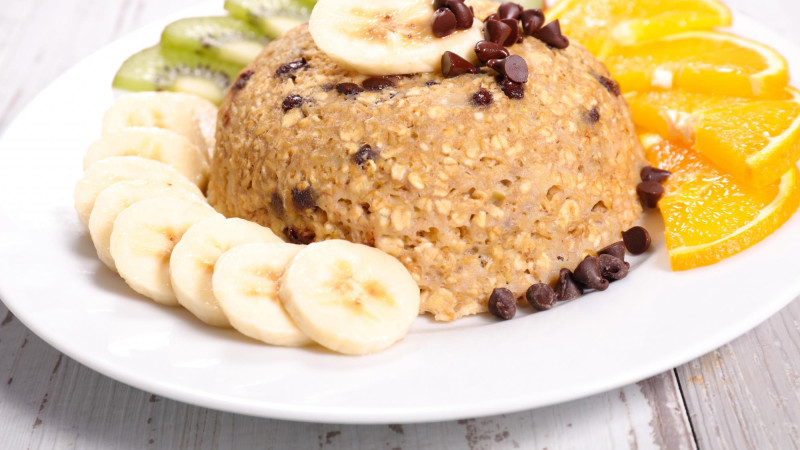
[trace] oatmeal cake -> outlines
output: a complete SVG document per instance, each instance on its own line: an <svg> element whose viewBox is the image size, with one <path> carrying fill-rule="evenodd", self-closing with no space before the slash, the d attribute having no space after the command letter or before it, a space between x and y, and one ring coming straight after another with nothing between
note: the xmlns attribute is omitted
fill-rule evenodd
<svg viewBox="0 0 800 450"><path fill-rule="evenodd" d="M256 221L289 241L303 243L338 238L372 245L398 258L409 269L422 291L421 313L432 313L437 320L450 320L487 310L488 297L494 287L508 287L523 303L525 290L534 283L554 281L561 268L573 269L584 257L613 242L641 216L635 189L644 159L627 106L605 67L579 44L557 50L530 36L508 49L526 60L530 73L526 84L509 87L497 81L495 72L485 67L478 72L445 79L441 72L374 78L338 66L315 45L306 25L269 44L263 53L241 74L221 106L208 193L209 202L224 215Z"/></svg>

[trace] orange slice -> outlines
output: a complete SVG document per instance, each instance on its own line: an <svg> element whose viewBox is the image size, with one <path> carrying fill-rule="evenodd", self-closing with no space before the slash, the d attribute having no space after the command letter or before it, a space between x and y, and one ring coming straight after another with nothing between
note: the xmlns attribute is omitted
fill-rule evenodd
<svg viewBox="0 0 800 450"><path fill-rule="evenodd" d="M679 88L692 92L743 97L766 97L778 95L788 83L789 77L788 67L785 59L773 49L762 44L729 34L709 31L697 31L678 34L628 47L619 48L604 60L624 92Z"/></svg>
<svg viewBox="0 0 800 450"><path fill-rule="evenodd" d="M744 183L754 187L762 187L774 182L793 166L800 157L800 92L792 88L786 88L780 100L758 100L746 98L722 97L678 91L647 92L626 94L636 125L655 132L668 139L679 140L691 144L721 169Z"/></svg>
<svg viewBox="0 0 800 450"><path fill-rule="evenodd" d="M546 11L547 20L559 19L562 31L568 38L577 40L601 58L610 53L616 47L622 45L630 45L680 32L728 26L731 24L731 14L725 5L715 0L562 0Z"/></svg>
<svg viewBox="0 0 800 450"><path fill-rule="evenodd" d="M654 166L674 172L665 183L665 193L658 204L664 220L666 245L673 270L683 270L712 264L752 246L779 228L797 209L800 204L800 192L797 167L792 167L774 183L759 189L749 187L738 182L731 176L723 173L700 154L683 146L666 141L654 134L647 134L640 136L648 158Z"/></svg>

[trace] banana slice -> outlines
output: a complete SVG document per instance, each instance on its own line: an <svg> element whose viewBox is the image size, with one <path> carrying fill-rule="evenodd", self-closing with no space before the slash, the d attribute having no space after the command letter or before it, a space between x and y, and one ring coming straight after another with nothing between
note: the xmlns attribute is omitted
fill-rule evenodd
<svg viewBox="0 0 800 450"><path fill-rule="evenodd" d="M110 109L105 114L103 120L103 133L113 132L128 127L151 127L166 128L186 137L207 154L212 153L216 142L214 136L216 125L217 107L212 103L195 95L170 92L142 92L125 95L117 99Z"/></svg>
<svg viewBox="0 0 800 450"><path fill-rule="evenodd" d="M311 244L298 253L282 278L279 294L287 311L300 329L313 340L332 350L347 354L358 355L376 352L386 348L406 335L418 313L420 298L420 290L406 268L395 258L374 248L341 240L330 240Z"/></svg>
<svg viewBox="0 0 800 450"><path fill-rule="evenodd" d="M103 190L97 197L88 222L89 232L98 254L99 259L112 270L117 271L112 257L110 249L111 236L116 218L124 210L135 203L147 199L163 197L174 197L203 203L206 201L201 192L193 185L189 185L194 189L187 189L186 185L163 180L140 179L138 180L122 181L114 184Z"/></svg>
<svg viewBox="0 0 800 450"><path fill-rule="evenodd" d="M107 158L96 162L88 168L81 179L77 184L75 190L75 207L83 224L87 225L97 197L104 189L120 181L147 179L153 181L158 180L181 186L187 190L202 194L198 187L175 169L163 163L136 156L121 156Z"/></svg>
<svg viewBox="0 0 800 450"><path fill-rule="evenodd" d="M214 296L233 327L242 334L269 344L284 346L304 346L312 342L297 326L282 306L278 293L279 280L288 265L303 246L285 243L251 243L235 247L220 256L215 266L212 281Z"/></svg>
<svg viewBox="0 0 800 450"><path fill-rule="evenodd" d="M170 280L170 256L173 249L183 235L192 225L210 217L221 216L209 205L194 201L168 197L162 197L137 202L120 213L115 221L111 237L111 255L119 273L132 289L159 303L170 306L178 305Z"/></svg>
<svg viewBox="0 0 800 450"><path fill-rule="evenodd" d="M432 0L319 0L312 11L309 23L309 30L317 46L333 60L346 67L361 73L371 75L385 75L440 71L442 54L447 50L474 62L478 60L474 52L474 45L482 38L482 22L476 18L471 29L457 31L444 38L434 37L432 30L434 10Z"/></svg>
<svg viewBox="0 0 800 450"><path fill-rule="evenodd" d="M131 127L105 133L100 139L91 144L84 159L84 170L99 160L114 156L138 156L164 163L176 169L202 189L207 185L209 170L209 164L207 152L199 148L184 136L169 130L153 127Z"/></svg>
<svg viewBox="0 0 800 450"><path fill-rule="evenodd" d="M214 217L195 224L185 233L174 249L169 261L171 283L179 303L205 323L219 327L231 327L230 322L220 308L213 294L212 277L215 262L222 254L234 246L254 242L264 242L283 243L270 229L246 220L235 218Z"/></svg>

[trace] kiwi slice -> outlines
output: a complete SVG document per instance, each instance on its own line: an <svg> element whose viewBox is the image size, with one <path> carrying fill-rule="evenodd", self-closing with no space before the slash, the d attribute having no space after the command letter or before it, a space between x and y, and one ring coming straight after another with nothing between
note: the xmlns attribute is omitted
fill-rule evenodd
<svg viewBox="0 0 800 450"><path fill-rule="evenodd" d="M161 38L162 49L192 52L201 56L244 66L253 60L261 51L266 44L268 40L258 28L231 17L199 17L182 19L168 25L163 31Z"/></svg>
<svg viewBox="0 0 800 450"><path fill-rule="evenodd" d="M207 99L217 104L221 102L227 89L243 67L242 65L220 62L188 52L182 52L165 49L160 46L154 46L141 51L128 58L119 69L112 83L113 87L133 91L160 91L164 90L191 93Z"/></svg>
<svg viewBox="0 0 800 450"><path fill-rule="evenodd" d="M268 38L273 39L279 37L292 28L307 21L316 0L226 0L225 9L234 17L257 26Z"/></svg>

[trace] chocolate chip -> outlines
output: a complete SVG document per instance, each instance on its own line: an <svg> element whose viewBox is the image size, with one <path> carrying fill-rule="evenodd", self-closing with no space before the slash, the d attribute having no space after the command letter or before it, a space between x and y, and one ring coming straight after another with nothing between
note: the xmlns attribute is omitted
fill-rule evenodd
<svg viewBox="0 0 800 450"><path fill-rule="evenodd" d="M573 274L574 280L586 288L598 290L602 291L608 288L609 281L602 277L597 257L588 256L578 265Z"/></svg>
<svg viewBox="0 0 800 450"><path fill-rule="evenodd" d="M312 208L316 206L315 193L311 187L307 187L303 189L294 188L292 191L292 196L293 204L297 209L302 210Z"/></svg>
<svg viewBox="0 0 800 450"><path fill-rule="evenodd" d="M355 83L349 82L344 83L340 83L336 85L336 89L338 93L345 95L356 95L364 91L364 89Z"/></svg>
<svg viewBox="0 0 800 450"><path fill-rule="evenodd" d="M567 48L569 44L569 40L561 33L559 20L556 19L533 33L531 35L551 47L558 49L563 49Z"/></svg>
<svg viewBox="0 0 800 450"><path fill-rule="evenodd" d="M501 89L508 98L513 99L520 99L524 98L524 84L514 82L503 76L497 79L500 85Z"/></svg>
<svg viewBox="0 0 800 450"><path fill-rule="evenodd" d="M442 72L445 77L448 78L454 77L466 73L476 73L477 71L473 64L456 54L448 51L443 54L441 63L442 67Z"/></svg>
<svg viewBox="0 0 800 450"><path fill-rule="evenodd" d="M511 319L515 316L516 310L516 300L512 292L505 288L495 288L491 293L488 304L489 311L494 315L500 318L507 320Z"/></svg>
<svg viewBox="0 0 800 450"><path fill-rule="evenodd" d="M498 8L497 13L500 19L510 19L517 20L522 12L522 8L519 4L511 2L506 2L501 4Z"/></svg>
<svg viewBox="0 0 800 450"><path fill-rule="evenodd" d="M255 72L251 70L245 70L239 74L238 78L234 84L233 89L240 90L244 88L249 80L254 74Z"/></svg>
<svg viewBox="0 0 800 450"><path fill-rule="evenodd" d="M520 17L522 25L523 30L526 34L531 35L541 28L544 23L545 19L544 14L541 9L529 9L523 11Z"/></svg>
<svg viewBox="0 0 800 450"><path fill-rule="evenodd" d="M651 244L651 238L647 230L640 226L635 226L628 230L622 232L623 241L627 251L634 255L638 255L647 251Z"/></svg>
<svg viewBox="0 0 800 450"><path fill-rule="evenodd" d="M556 292L547 284L541 283L532 285L528 288L525 295L527 300L532 307L540 311L550 310L555 304L557 300Z"/></svg>
<svg viewBox="0 0 800 450"><path fill-rule="evenodd" d="M594 123L598 122L600 119L600 114L596 106L590 110L586 112L586 118L588 122Z"/></svg>
<svg viewBox="0 0 800 450"><path fill-rule="evenodd" d="M299 107L305 101L301 96L292 94L285 97L282 103L282 108L285 113L292 109Z"/></svg>
<svg viewBox="0 0 800 450"><path fill-rule="evenodd" d="M512 33L511 27L507 24L499 20L489 20L484 23L485 27L484 32L485 39L500 45L503 45L504 43Z"/></svg>
<svg viewBox="0 0 800 450"><path fill-rule="evenodd" d="M515 44L520 36L519 22L514 19L502 19L501 22L509 26L511 33L507 39L502 43L504 46L509 47Z"/></svg>
<svg viewBox="0 0 800 450"><path fill-rule="evenodd" d="M664 187L659 183L655 181L643 181L638 184L636 188L639 199L642 205L647 208L656 208L658 201L662 196L664 192Z"/></svg>
<svg viewBox="0 0 800 450"><path fill-rule="evenodd" d="M500 20L500 17L495 13L493 13L485 18L484 21L485 22L492 20Z"/></svg>
<svg viewBox="0 0 800 450"><path fill-rule="evenodd" d="M359 149L353 156L353 159L356 164L363 166L367 161L371 161L376 159L377 154L370 145L364 143Z"/></svg>
<svg viewBox="0 0 800 450"><path fill-rule="evenodd" d="M610 281L619 280L627 276L629 268L629 264L625 262L621 259L608 254L601 254L598 258L598 264L600 268L601 276Z"/></svg>
<svg viewBox="0 0 800 450"><path fill-rule="evenodd" d="M439 9L445 7L448 0L435 0L434 3L434 9Z"/></svg>
<svg viewBox="0 0 800 450"><path fill-rule="evenodd" d="M486 106L490 105L493 101L493 96L491 92L484 88L480 88L476 93L474 93L471 99L472 104L476 106Z"/></svg>
<svg viewBox="0 0 800 450"><path fill-rule="evenodd" d="M509 52L500 44L485 40L481 40L476 44L475 49L476 54L481 63L486 64L489 60L496 59L503 59L509 56Z"/></svg>
<svg viewBox="0 0 800 450"><path fill-rule="evenodd" d="M449 9L443 8L435 10L433 23L432 27L434 36L442 38L451 34L456 30L457 24L455 14Z"/></svg>
<svg viewBox="0 0 800 450"><path fill-rule="evenodd" d="M395 82L392 78L385 76L374 76L366 79L362 82L362 86L369 91L380 91L386 88L395 86Z"/></svg>
<svg viewBox="0 0 800 450"><path fill-rule="evenodd" d="M661 183L667 179L671 174L671 172L666 170L656 168L648 166L641 169L640 176L642 181L652 181L656 182Z"/></svg>
<svg viewBox="0 0 800 450"><path fill-rule="evenodd" d="M621 93L619 84L614 80L610 78L600 75L602 76L598 76L598 80L608 91L618 97Z"/></svg>
<svg viewBox="0 0 800 450"><path fill-rule="evenodd" d="M435 81L432 80L425 82L425 86L430 87L436 85L440 84L439 83Z"/></svg>
<svg viewBox="0 0 800 450"><path fill-rule="evenodd" d="M279 218L283 217L285 211L282 199L278 193L274 192L271 197L270 205L271 213L275 216Z"/></svg>
<svg viewBox="0 0 800 450"><path fill-rule="evenodd" d="M559 273L559 278L556 284L555 290L557 301L563 301L572 300L580 297L583 293L583 288L575 282L572 272L568 269L562 268Z"/></svg>
<svg viewBox="0 0 800 450"><path fill-rule="evenodd" d="M305 58L301 58L301 59L284 64L278 67L275 73L275 77L287 77L297 71L303 68L307 67L307 62Z"/></svg>
<svg viewBox="0 0 800 450"><path fill-rule="evenodd" d="M518 55L512 55L508 57L500 60L496 59L487 61L487 65L491 68L504 75L509 80L516 83L523 83L527 82L528 76L528 69L526 61Z"/></svg>
<svg viewBox="0 0 800 450"><path fill-rule="evenodd" d="M447 0L445 6L451 10L455 16L457 25L457 29L467 29L473 26L472 25L474 20L474 12L461 0Z"/></svg>
<svg viewBox="0 0 800 450"><path fill-rule="evenodd" d="M287 227L283 229L283 233L286 237L289 242L295 244L306 245L314 242L315 236L315 232L308 230L297 230L291 227Z"/></svg>
<svg viewBox="0 0 800 450"><path fill-rule="evenodd" d="M605 254L613 256L620 259L624 261L625 253L625 246L622 241L618 241L598 251L598 255L605 255Z"/></svg>

